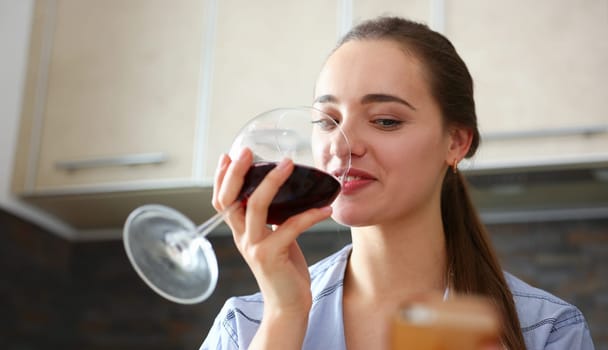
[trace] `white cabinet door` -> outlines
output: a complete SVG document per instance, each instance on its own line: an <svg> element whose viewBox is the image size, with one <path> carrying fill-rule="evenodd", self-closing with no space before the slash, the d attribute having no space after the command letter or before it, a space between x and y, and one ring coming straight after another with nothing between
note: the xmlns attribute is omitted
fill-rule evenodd
<svg viewBox="0 0 608 350"><path fill-rule="evenodd" d="M467 64L474 78L478 119L482 137L482 145L472 164L464 166L478 169L604 161L608 160L608 90L602 88L608 75L608 0L587 0L575 2L547 0L534 1L434 0L399 1L395 0L351 0L353 23L380 15L396 15L422 22L440 31L450 39Z"/></svg>
<svg viewBox="0 0 608 350"><path fill-rule="evenodd" d="M301 1L279 1L267 0L253 1L221 0L217 6L218 19L214 43L212 93L205 147L209 152L205 176L210 177L215 169L219 153L228 152L231 143L239 129L247 120L268 109L311 104L315 80L326 57L337 41L339 22L339 8L336 1L317 0Z"/></svg>
<svg viewBox="0 0 608 350"><path fill-rule="evenodd" d="M356 24L364 20L376 17L377 16L398 16L425 23L430 23L430 16L431 0L410 0L406 1L400 0L379 0L375 1L371 0L353 0L352 5L353 23Z"/></svg>
<svg viewBox="0 0 608 350"><path fill-rule="evenodd" d="M344 14L337 1L306 1L164 0L41 0L36 3L20 139L15 170L14 190L27 200L79 229L119 228L131 210L140 205L153 202L172 206L197 221L215 212L210 204L212 176L220 153L228 151L231 141L245 121L268 109L285 106L310 105L315 80L325 58L335 44Z"/></svg>
<svg viewBox="0 0 608 350"><path fill-rule="evenodd" d="M203 52L206 48L205 37L205 1L181 0L168 2L161 0L59 0L37 2L30 53L29 74L23 113L24 127L23 143L28 161L21 173L22 188L27 192L60 191L67 188L87 188L110 184L191 179L196 165L196 132L200 117L201 73Z"/></svg>
<svg viewBox="0 0 608 350"><path fill-rule="evenodd" d="M474 165L479 167L527 164L558 163L602 159L608 159L608 91L603 87L608 76L608 0L585 0L576 2L547 0L533 1L518 0L500 1L467 0L446 2L446 34L453 42L467 63L475 80L477 111L481 131L486 136Z"/></svg>

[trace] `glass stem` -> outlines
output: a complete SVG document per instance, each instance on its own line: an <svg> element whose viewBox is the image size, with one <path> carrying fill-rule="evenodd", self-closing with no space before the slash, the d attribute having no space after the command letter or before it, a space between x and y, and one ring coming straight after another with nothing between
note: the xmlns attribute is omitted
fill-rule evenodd
<svg viewBox="0 0 608 350"><path fill-rule="evenodd" d="M199 237L206 237L214 229L223 222L225 217L233 211L241 206L241 201L237 200L229 206L216 214L197 227L197 233Z"/></svg>

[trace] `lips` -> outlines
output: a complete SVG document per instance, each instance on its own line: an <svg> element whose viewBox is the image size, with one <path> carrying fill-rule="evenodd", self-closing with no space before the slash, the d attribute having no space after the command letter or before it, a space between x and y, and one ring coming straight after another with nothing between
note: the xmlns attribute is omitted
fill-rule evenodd
<svg viewBox="0 0 608 350"><path fill-rule="evenodd" d="M360 190L370 184L376 180L376 178L370 174L360 169L350 168L344 175L344 169L340 172L334 172L334 175L342 179L342 194L346 195L355 193L355 192Z"/></svg>

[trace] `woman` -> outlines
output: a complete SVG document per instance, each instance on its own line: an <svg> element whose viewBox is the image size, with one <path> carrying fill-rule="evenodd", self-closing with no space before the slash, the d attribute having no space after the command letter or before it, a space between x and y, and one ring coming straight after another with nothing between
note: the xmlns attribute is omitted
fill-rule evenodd
<svg viewBox="0 0 608 350"><path fill-rule="evenodd" d="M594 349L584 318L578 309L503 272L485 231L470 201L464 181L457 169L459 161L474 154L479 143L471 76L448 39L422 25L398 18L379 18L357 26L342 39L327 60L316 83L314 106L330 115L340 123L351 144L351 167L341 193L331 208L313 209L292 218L271 233L265 225L267 207L278 187L290 174L293 165L288 159L270 173L249 200L247 210L232 215L228 220L237 246L257 280L261 293L252 296L229 299L201 348L334 349L386 349L390 316L408 296L438 293L482 294L493 300L502 318L501 344L509 349ZM302 231L331 215L337 221L351 227L353 244L309 268L295 240ZM220 211L235 200L252 159L251 153L245 150L237 160L223 156L217 170L213 205Z"/></svg>

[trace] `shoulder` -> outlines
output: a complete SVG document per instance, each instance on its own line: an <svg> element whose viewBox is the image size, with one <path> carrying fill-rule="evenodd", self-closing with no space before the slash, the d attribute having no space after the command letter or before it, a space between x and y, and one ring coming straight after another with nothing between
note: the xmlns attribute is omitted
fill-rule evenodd
<svg viewBox="0 0 608 350"><path fill-rule="evenodd" d="M344 270L352 248L350 244L338 251L314 264L309 267L310 275L314 285L315 282L320 283L328 279L343 279L344 274Z"/></svg>
<svg viewBox="0 0 608 350"><path fill-rule="evenodd" d="M352 248L350 244L335 253L323 259L309 267L309 270L311 278L311 289L313 296L313 309L316 303L329 296L336 297L342 286L347 262Z"/></svg>
<svg viewBox="0 0 608 350"><path fill-rule="evenodd" d="M260 293L250 295L246 296L232 297L227 300L218 314L211 328L200 349L202 350L211 349L233 349L246 348L255 334L261 322L263 311L263 301Z"/></svg>
<svg viewBox="0 0 608 350"><path fill-rule="evenodd" d="M217 316L211 329L200 349L230 349L247 348L261 323L264 305L261 293L256 293L251 295L234 297L228 299ZM345 264L350 253L350 246L346 246L339 251L323 259L309 267L311 278L311 287L313 294L313 306L327 301L334 300L339 293L335 293L342 287ZM314 313L324 309L316 306Z"/></svg>
<svg viewBox="0 0 608 350"><path fill-rule="evenodd" d="M505 272L505 277L513 296L523 335L528 349L544 349L548 348L561 349L593 349L590 334L584 317L581 311L573 305L543 290L533 287L512 275Z"/></svg>

